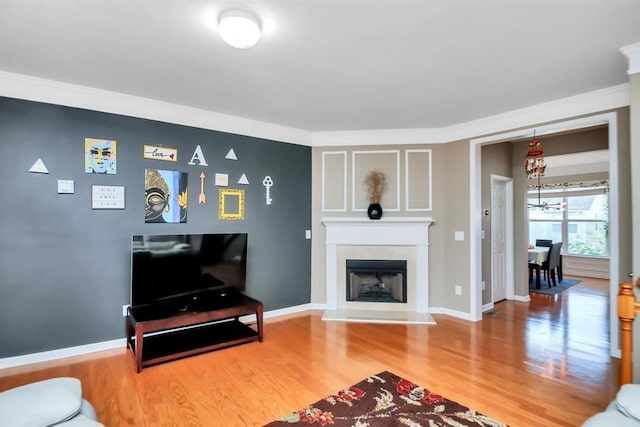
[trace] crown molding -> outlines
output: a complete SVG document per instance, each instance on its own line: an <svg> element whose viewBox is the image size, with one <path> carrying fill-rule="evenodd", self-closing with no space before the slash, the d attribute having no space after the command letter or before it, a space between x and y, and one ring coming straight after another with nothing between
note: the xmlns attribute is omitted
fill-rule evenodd
<svg viewBox="0 0 640 427"><path fill-rule="evenodd" d="M515 129L629 106L629 87L628 83L578 95L446 127L434 128L340 131L309 131L165 102L121 93L18 74L0 71L0 96L54 104L165 122L308 146L335 146L421 144L438 144L474 138ZM636 53L640 48L639 44L629 47Z"/></svg>
<svg viewBox="0 0 640 427"><path fill-rule="evenodd" d="M615 86L520 109L442 128L374 130L369 130L325 132L312 132L312 146L380 145L415 144L435 144L453 142L540 124L585 115L597 113L613 109L629 106L629 83Z"/></svg>
<svg viewBox="0 0 640 427"><path fill-rule="evenodd" d="M249 136L302 145L310 145L311 132L303 130L239 117L126 94L18 74L0 71L0 96L54 104L165 122Z"/></svg>
<svg viewBox="0 0 640 427"><path fill-rule="evenodd" d="M619 49L628 59L629 63L629 67L627 71L629 75L640 73L640 43L636 43L634 44L625 46Z"/></svg>

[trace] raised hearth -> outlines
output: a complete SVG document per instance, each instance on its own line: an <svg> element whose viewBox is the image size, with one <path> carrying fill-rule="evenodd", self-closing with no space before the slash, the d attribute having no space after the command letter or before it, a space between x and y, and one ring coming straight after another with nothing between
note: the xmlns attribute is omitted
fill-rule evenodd
<svg viewBox="0 0 640 427"><path fill-rule="evenodd" d="M326 229L326 283L327 309L322 319L349 321L407 323L434 323L432 318L428 315L429 307L429 258L428 254L429 238L428 231L433 219L429 217L404 217L400 218L388 217L374 221L364 218L346 218L328 217L323 219ZM406 289L405 302L383 302L349 301L347 297L347 259L406 261Z"/></svg>

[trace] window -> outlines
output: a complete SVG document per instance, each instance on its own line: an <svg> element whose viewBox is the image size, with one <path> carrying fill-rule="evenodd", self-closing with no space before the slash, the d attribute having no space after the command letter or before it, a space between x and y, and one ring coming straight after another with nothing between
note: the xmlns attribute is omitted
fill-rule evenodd
<svg viewBox="0 0 640 427"><path fill-rule="evenodd" d="M533 243L537 239L551 239L555 242L563 241L563 253L571 255L599 257L608 257L608 197L605 186L596 188L563 190L543 193L539 202L537 190L529 193L529 203L538 205L546 202L550 205L563 202L564 210L552 209L544 209L529 208L529 238Z"/></svg>

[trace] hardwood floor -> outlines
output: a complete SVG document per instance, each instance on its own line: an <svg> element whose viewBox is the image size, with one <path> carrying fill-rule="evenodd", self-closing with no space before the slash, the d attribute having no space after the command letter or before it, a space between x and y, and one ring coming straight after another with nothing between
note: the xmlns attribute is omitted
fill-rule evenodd
<svg viewBox="0 0 640 427"><path fill-rule="evenodd" d="M266 321L264 342L247 344L147 368L136 375L133 358L124 348L52 362L0 370L0 390L55 376L74 376L82 380L85 396L94 406L102 423L109 426L259 426L379 372L387 370L512 426L578 426L589 416L605 408L617 391L618 360L608 356L608 283L603 280L581 278L583 282L556 296L531 294L531 303L505 301L497 304L493 313L485 315L482 322L469 322L442 315L434 315L438 325L378 325L321 321L320 310Z"/></svg>

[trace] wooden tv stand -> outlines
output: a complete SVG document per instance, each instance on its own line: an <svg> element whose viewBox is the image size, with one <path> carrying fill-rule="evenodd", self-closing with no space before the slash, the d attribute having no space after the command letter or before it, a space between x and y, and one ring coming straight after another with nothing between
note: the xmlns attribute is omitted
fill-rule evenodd
<svg viewBox="0 0 640 427"><path fill-rule="evenodd" d="M259 301L239 293L229 301L219 301L206 310L176 312L170 313L147 307L143 308L129 307L126 322L127 345L135 359L137 374L144 367L218 349L254 341L263 342L263 304ZM240 321L238 317L256 314L257 330Z"/></svg>

